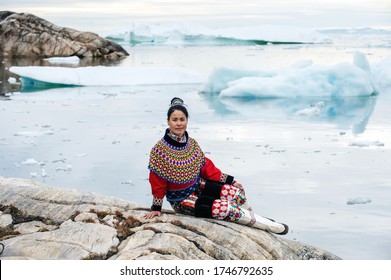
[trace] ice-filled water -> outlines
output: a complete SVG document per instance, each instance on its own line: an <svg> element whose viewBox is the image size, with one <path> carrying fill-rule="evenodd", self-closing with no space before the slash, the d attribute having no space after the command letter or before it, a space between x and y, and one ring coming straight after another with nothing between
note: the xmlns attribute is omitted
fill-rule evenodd
<svg viewBox="0 0 391 280"><path fill-rule="evenodd" d="M71 59L36 60L3 58L0 70L2 93L0 100L0 117L2 121L0 139L0 176L28 178L56 186L96 192L131 200L149 207L151 198L147 167L149 150L161 136L166 127L166 113L170 99L175 96L184 98L190 113L188 133L199 142L207 156L222 170L235 176L245 187L247 195L257 213L289 224L291 230L287 238L323 248L345 259L391 259L391 178L389 172L391 154L391 69L391 43L388 32L329 30L319 32L329 40L310 44L272 44L260 45L250 40L240 44L222 43L195 44L172 44L153 42L138 44L122 41L130 56L117 63ZM26 66L57 67L57 78L67 77L67 73L59 68L104 67L104 74L92 71L87 77L94 83L81 86L59 83L49 84L50 74L40 73L47 81L29 80L21 87L19 76L11 72L12 67L21 67L27 71ZM183 71L195 73L198 80L187 83L164 82ZM150 74L150 80L144 78L142 85L130 82L138 68ZM106 81L128 81L120 86L101 82ZM166 201L163 207L170 208Z"/></svg>

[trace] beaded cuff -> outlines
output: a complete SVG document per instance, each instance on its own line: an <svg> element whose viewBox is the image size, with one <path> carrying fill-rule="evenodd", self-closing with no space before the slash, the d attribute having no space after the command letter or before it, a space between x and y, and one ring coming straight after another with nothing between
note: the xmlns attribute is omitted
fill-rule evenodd
<svg viewBox="0 0 391 280"><path fill-rule="evenodd" d="M152 205L151 210L156 211L161 211L162 206L163 202L163 198L159 198L155 196L153 197L153 201Z"/></svg>
<svg viewBox="0 0 391 280"><path fill-rule="evenodd" d="M231 184L229 185L233 184L234 178L233 176L223 173L222 173L220 178L220 182L222 183Z"/></svg>
<svg viewBox="0 0 391 280"><path fill-rule="evenodd" d="M155 196L153 198L153 205L157 205L161 206L163 203L163 198L159 198Z"/></svg>

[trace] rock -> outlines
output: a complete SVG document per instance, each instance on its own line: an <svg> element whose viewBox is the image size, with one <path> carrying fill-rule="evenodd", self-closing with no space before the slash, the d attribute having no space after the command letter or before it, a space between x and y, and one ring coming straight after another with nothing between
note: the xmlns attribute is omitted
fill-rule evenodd
<svg viewBox="0 0 391 280"><path fill-rule="evenodd" d="M88 57L102 57L115 59L129 55L120 45L116 43L103 38L92 32L83 32L68 28L58 26L34 15L27 13L16 13L3 10L0 14L0 56L17 56L58 57L77 56L81 58Z"/></svg>
<svg viewBox="0 0 391 280"><path fill-rule="evenodd" d="M2 214L4 213L0 211L0 228L3 227L7 227L11 225L13 221L12 218L13 217L9 214Z"/></svg>
<svg viewBox="0 0 391 280"><path fill-rule="evenodd" d="M4 241L5 249L2 258L8 256L24 259L87 259L93 256L105 255L113 247L117 246L119 242L115 229L104 225L85 223L74 223L55 230L46 232L40 232L22 235L8 239Z"/></svg>
<svg viewBox="0 0 391 280"><path fill-rule="evenodd" d="M0 176L0 205L10 205L32 217L30 220L39 218L42 220L46 219L50 221L54 224L60 224L78 214L91 211L112 213L126 209L135 208L137 204L114 198L86 192L80 192L76 190L50 187L28 180L18 179L7 179Z"/></svg>
<svg viewBox="0 0 391 280"><path fill-rule="evenodd" d="M51 187L28 180L0 177L0 210L12 216L13 224L8 226L6 231L0 228L0 240L6 247L0 259L96 259L127 260L226 260L241 259L245 260L266 259L339 259L337 256L318 248L282 238L264 231L225 221L198 218L177 214L172 211L164 211L161 216L148 220L143 217L149 210L134 203L115 198L87 192ZM30 223L46 230L34 232L20 230Z"/></svg>
<svg viewBox="0 0 391 280"><path fill-rule="evenodd" d="M32 221L30 222L29 222L17 224L14 226L14 230L19 233L22 234L27 234L37 232L41 232L53 230L57 228L57 226L51 225L47 225L44 223L40 221Z"/></svg>
<svg viewBox="0 0 391 280"><path fill-rule="evenodd" d="M97 215L94 213L81 213L75 217L74 220L76 222L95 223L99 223L99 219Z"/></svg>

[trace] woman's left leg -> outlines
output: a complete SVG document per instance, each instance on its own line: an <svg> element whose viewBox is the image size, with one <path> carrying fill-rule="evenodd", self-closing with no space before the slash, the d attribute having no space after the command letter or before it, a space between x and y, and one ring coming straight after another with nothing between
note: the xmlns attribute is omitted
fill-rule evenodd
<svg viewBox="0 0 391 280"><path fill-rule="evenodd" d="M201 197L196 200L195 205L195 216L198 217L212 218L216 219L229 221L270 232L283 235L288 233L289 228L285 224L276 222L270 219L251 213L249 210L241 208L241 206L234 204L227 200L220 199L216 199L209 197Z"/></svg>
<svg viewBox="0 0 391 280"><path fill-rule="evenodd" d="M244 189L239 188L232 185L211 181L206 181L202 187L201 196L214 197L212 198L218 199L227 200L231 202L231 204L235 204L239 206L244 209L252 210L248 202Z"/></svg>

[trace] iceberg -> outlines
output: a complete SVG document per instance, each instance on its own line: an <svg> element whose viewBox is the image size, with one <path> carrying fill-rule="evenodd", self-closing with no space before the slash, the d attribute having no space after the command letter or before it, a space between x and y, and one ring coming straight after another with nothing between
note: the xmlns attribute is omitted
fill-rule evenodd
<svg viewBox="0 0 391 280"><path fill-rule="evenodd" d="M352 63L339 63L335 65L315 65L309 60L300 61L291 66L281 70L265 70L221 67L213 70L200 90L204 98L215 111L221 114L242 114L251 118L260 114L274 114L291 118L297 118L314 121L329 122L337 124L340 129L351 129L355 135L363 133L374 110L380 92L387 93L391 83L389 59L385 59L371 67L364 54L356 53Z"/></svg>
<svg viewBox="0 0 391 280"><path fill-rule="evenodd" d="M75 86L118 86L141 85L161 85L184 84L200 84L204 82L204 78L198 73L190 70L178 68L150 67L107 67L103 66L79 67L73 68L67 67L34 66L20 67L14 66L9 69L9 71L20 76L22 83L22 90L37 89L42 89L54 87Z"/></svg>
<svg viewBox="0 0 391 280"><path fill-rule="evenodd" d="M312 97L336 97L369 96L378 93L374 78L370 69L368 62L363 54L355 54L353 64L349 63L341 63L329 66L319 65L314 65L308 61L299 62L291 67L282 70L268 71L235 69L223 68L216 69L212 72L207 81L203 86L201 91L207 93L218 93L220 98L294 98L299 96Z"/></svg>
<svg viewBox="0 0 391 280"><path fill-rule="evenodd" d="M260 45L271 44L326 43L330 43L330 39L326 36L314 30L290 26L267 25L221 28L210 28L202 25L185 23L161 24L142 24L134 23L129 30L107 36L106 38L117 41L126 42L134 45L139 44L192 45L223 45L256 44Z"/></svg>
<svg viewBox="0 0 391 280"><path fill-rule="evenodd" d="M52 57L45 59L44 60L52 64L65 64L78 65L80 61L80 58L76 56L72 56L68 57Z"/></svg>
<svg viewBox="0 0 391 280"><path fill-rule="evenodd" d="M391 57L387 57L382 60L373 67L374 81L377 85L379 87L379 91L382 91L388 89L386 88L391 88Z"/></svg>

